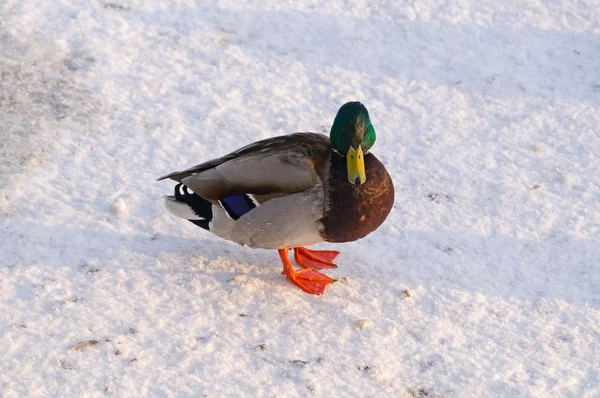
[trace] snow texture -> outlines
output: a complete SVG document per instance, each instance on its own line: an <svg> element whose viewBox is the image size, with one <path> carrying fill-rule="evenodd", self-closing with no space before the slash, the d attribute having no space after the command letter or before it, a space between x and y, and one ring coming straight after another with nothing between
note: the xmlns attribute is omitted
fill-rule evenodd
<svg viewBox="0 0 600 398"><path fill-rule="evenodd" d="M0 397L206 396L501 397L599 397L600 393L600 11L596 0L528 0L516 3L487 0L272 1L4 0L0 10ZM297 131L327 132L340 104L358 99L368 107L379 138L372 150L388 168L396 187L396 201L389 219L380 229L359 242L314 247L340 250L339 269L327 273L339 280L320 297L307 295L284 279L276 251L251 250L222 240L165 212L162 194L171 194L172 184L154 181L159 176L223 154L256 140Z"/></svg>

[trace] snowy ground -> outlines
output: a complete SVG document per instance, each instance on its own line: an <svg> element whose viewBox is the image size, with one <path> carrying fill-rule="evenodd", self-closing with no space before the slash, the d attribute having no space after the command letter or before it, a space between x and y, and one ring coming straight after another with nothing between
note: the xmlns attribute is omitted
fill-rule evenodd
<svg viewBox="0 0 600 398"><path fill-rule="evenodd" d="M0 396L202 396L537 397L599 397L600 391L600 10L596 1L536 0L510 3L491 0L435 1L308 1L140 1L4 0L0 10ZM328 274L342 279L319 298L304 293L282 278L277 252L246 249L220 240L164 212L161 195L170 193L170 183L153 181L158 176L224 153L257 139L299 131L327 131L340 104L359 99L368 107L379 137L373 151L386 165L397 187L395 208L384 226L363 241L321 248L341 249L340 268Z"/></svg>

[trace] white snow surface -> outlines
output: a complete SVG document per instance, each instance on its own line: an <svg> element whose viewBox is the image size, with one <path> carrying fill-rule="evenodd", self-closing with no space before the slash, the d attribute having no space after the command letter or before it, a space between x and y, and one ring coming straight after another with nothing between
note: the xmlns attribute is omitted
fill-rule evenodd
<svg viewBox="0 0 600 398"><path fill-rule="evenodd" d="M0 8L0 397L264 396L441 397L599 397L600 393L600 10L596 0L525 0L517 3L488 0L271 1L5 0ZM219 156L258 139L301 131L327 132L338 108L348 100L361 100L369 109L378 137L373 150L389 170L397 190L394 208L385 224L365 239L344 245L322 244L314 247L341 250L337 269L326 273L340 281L328 287L324 296L307 295L284 278L276 251L251 250L222 240L164 211L162 194L171 194L172 183L154 181L158 176Z"/></svg>

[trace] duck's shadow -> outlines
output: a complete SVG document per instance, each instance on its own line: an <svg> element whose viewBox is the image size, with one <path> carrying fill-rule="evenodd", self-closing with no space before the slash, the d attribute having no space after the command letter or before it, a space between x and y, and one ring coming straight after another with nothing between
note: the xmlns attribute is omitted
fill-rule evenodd
<svg viewBox="0 0 600 398"><path fill-rule="evenodd" d="M418 231L410 231L401 236L380 235L376 233L361 241L346 245L326 246L342 251L334 277L346 276L358 282L358 289L374 288L366 282L376 280L383 288L401 285L409 288L421 285L433 289L457 290L531 302L541 299L556 299L583 306L600 306L600 295L597 288L600 284L600 246L597 241L556 234L547 239L534 242L507 236L482 236L469 231L457 231L453 233ZM259 280L262 286L285 286L289 284L281 274L281 264L275 251L253 250L223 241L198 229L197 235L175 235L138 232L122 233L107 227L88 229L71 226L48 226L30 221L18 222L19 234L27 239L11 249L14 255L7 257L17 259L7 267L35 266L52 268L71 267L75 270L86 268L93 270L140 272L158 283L167 276L175 276L180 280L211 279L213 287L229 291L236 277Z"/></svg>
<svg viewBox="0 0 600 398"><path fill-rule="evenodd" d="M191 277L208 275L225 284L237 275L242 273L250 277L264 277L276 279L278 267L277 256L266 251L256 250L250 256L248 250L231 243L223 241L198 228L196 237L192 234L174 235L143 231L123 233L105 224L99 227L87 228L69 225L59 225L49 226L33 221L21 221L16 223L15 234L21 237L10 249L7 257L15 260L11 263L2 264L10 268L33 265L51 268L70 267L92 273L121 269L129 271L139 270L157 277L168 274L185 274Z"/></svg>

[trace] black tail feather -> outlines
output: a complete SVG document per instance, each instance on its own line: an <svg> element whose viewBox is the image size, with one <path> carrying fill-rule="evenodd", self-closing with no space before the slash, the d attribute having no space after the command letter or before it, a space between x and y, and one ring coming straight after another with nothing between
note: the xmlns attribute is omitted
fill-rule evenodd
<svg viewBox="0 0 600 398"><path fill-rule="evenodd" d="M178 202L182 202L188 205L196 215L202 218L201 220L187 220L206 230L210 230L210 223L213 219L212 204L206 200L197 195L186 186L180 183L175 186L174 193L175 198Z"/></svg>
<svg viewBox="0 0 600 398"><path fill-rule="evenodd" d="M194 224L206 230L210 230L210 221L208 220L187 220Z"/></svg>

